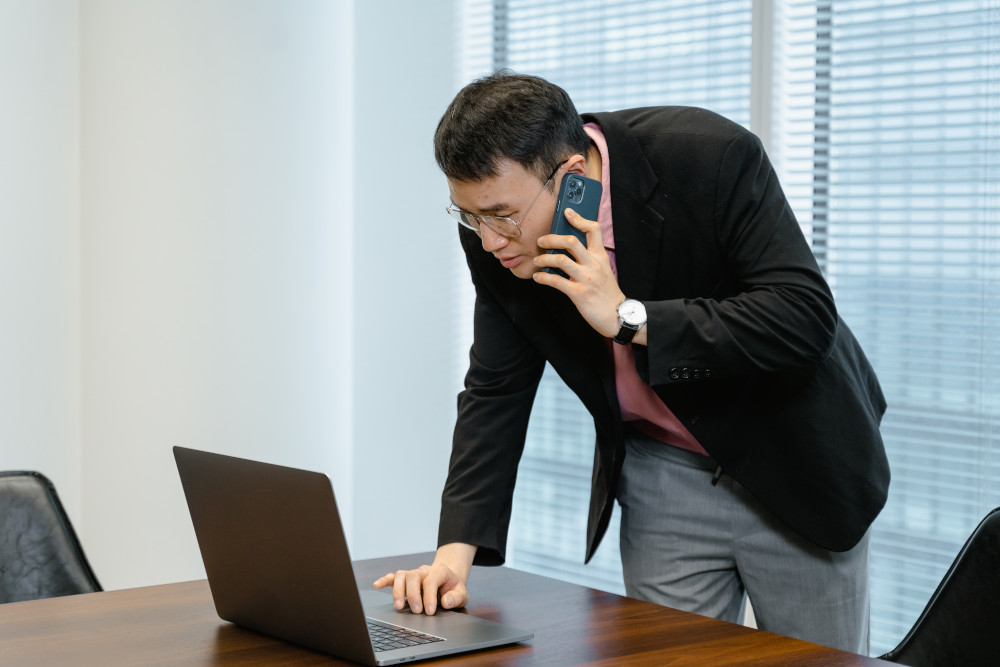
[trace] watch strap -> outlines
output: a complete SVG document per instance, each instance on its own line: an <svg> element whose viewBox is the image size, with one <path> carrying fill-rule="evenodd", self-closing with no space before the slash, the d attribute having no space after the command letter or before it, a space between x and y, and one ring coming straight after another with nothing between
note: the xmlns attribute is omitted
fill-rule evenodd
<svg viewBox="0 0 1000 667"><path fill-rule="evenodd" d="M640 327L634 327L623 322L622 323L619 331L613 339L615 343L624 345L630 343L638 331Z"/></svg>

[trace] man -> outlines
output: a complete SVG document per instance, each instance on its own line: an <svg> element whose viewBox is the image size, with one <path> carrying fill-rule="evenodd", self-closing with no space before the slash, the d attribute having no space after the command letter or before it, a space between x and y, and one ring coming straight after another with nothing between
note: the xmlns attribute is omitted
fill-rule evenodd
<svg viewBox="0 0 1000 667"><path fill-rule="evenodd" d="M878 427L886 405L875 374L847 326L838 318L832 296L756 136L714 114L694 108L661 107L579 116L565 92L540 78L501 72L472 83L458 94L441 120L435 136L436 158L445 175L476 292L475 332L465 390L461 393L448 480L443 493L438 548L433 564L385 575L375 587L392 586L396 607L429 613L466 604L470 565L503 563L515 474L537 385L547 360L593 414L596 440L586 559L590 559L604 533L616 498L622 507L621 549L626 590L631 596L739 623L748 593L760 628L860 653L868 650L868 528L885 503L890 475ZM567 221L586 234L586 247L575 237L549 234L559 183L570 173L602 181L604 192L597 222L566 211ZM541 270L558 267L565 277Z"/></svg>

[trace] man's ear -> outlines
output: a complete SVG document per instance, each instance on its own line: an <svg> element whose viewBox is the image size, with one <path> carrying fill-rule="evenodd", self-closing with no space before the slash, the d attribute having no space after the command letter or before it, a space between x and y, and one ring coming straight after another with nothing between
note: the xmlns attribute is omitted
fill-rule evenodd
<svg viewBox="0 0 1000 667"><path fill-rule="evenodd" d="M580 154L575 154L566 161L566 173L574 173L580 175L586 175L586 164L584 155Z"/></svg>

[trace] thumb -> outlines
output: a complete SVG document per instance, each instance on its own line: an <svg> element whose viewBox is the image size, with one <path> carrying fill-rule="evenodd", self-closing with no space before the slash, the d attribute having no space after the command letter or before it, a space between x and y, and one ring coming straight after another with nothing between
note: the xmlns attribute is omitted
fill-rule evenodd
<svg viewBox="0 0 1000 667"><path fill-rule="evenodd" d="M446 609L452 609L464 606L468 600L468 595L465 587L460 583L443 595L441 599L441 606Z"/></svg>

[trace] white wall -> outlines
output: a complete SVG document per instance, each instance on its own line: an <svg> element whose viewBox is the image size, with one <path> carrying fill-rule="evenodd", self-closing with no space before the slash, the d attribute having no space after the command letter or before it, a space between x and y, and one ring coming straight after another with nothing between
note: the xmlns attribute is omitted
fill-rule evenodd
<svg viewBox="0 0 1000 667"><path fill-rule="evenodd" d="M0 469L40 469L54 481L66 505L78 515L80 494L79 364L80 326L78 163L78 24L75 1L67 0L0 0L0 141Z"/></svg>
<svg viewBox="0 0 1000 667"><path fill-rule="evenodd" d="M351 555L362 557L400 553L400 544L413 545L409 551L435 549L440 495L446 475L458 390L454 348L458 343L454 314L457 292L453 269L458 246L456 226L443 212L450 199L445 181L433 158L433 135L439 119L458 88L452 77L454 36L451 1L428 2L356 2L355 208L354 253L358 286L354 324L355 346L354 412L355 470L358 479L369 482L356 485L358 538ZM383 529L362 532L361 526Z"/></svg>
<svg viewBox="0 0 1000 667"><path fill-rule="evenodd" d="M11 179L30 193L47 231L22 228L28 202L0 200L0 252L25 259L4 267L0 319L22 316L27 304L41 313L0 337L0 360L18 360L0 379L1 410L27 415L0 433L0 466L53 470L99 577L108 589L204 576L169 447L180 444L327 471L334 479L355 557L432 549L454 410L454 375L446 332L435 326L440 311L450 308L442 258L453 252L454 231L438 211L448 195L431 157L432 128L454 91L450 48L451 2L432 12L404 1L81 0L43 5L0 0L0 25L19 35L31 28L17 55L38 49L40 63L0 70L0 96L7 98L23 81L45 80L31 104L2 120L0 155L12 144L22 156L50 144L38 169ZM11 445L7 430L30 441L30 457ZM53 138L46 109L61 129ZM46 390L24 395L33 381ZM37 380L43 360L50 380ZM426 219L428 233L409 225ZM409 78L400 86L400 64Z"/></svg>

